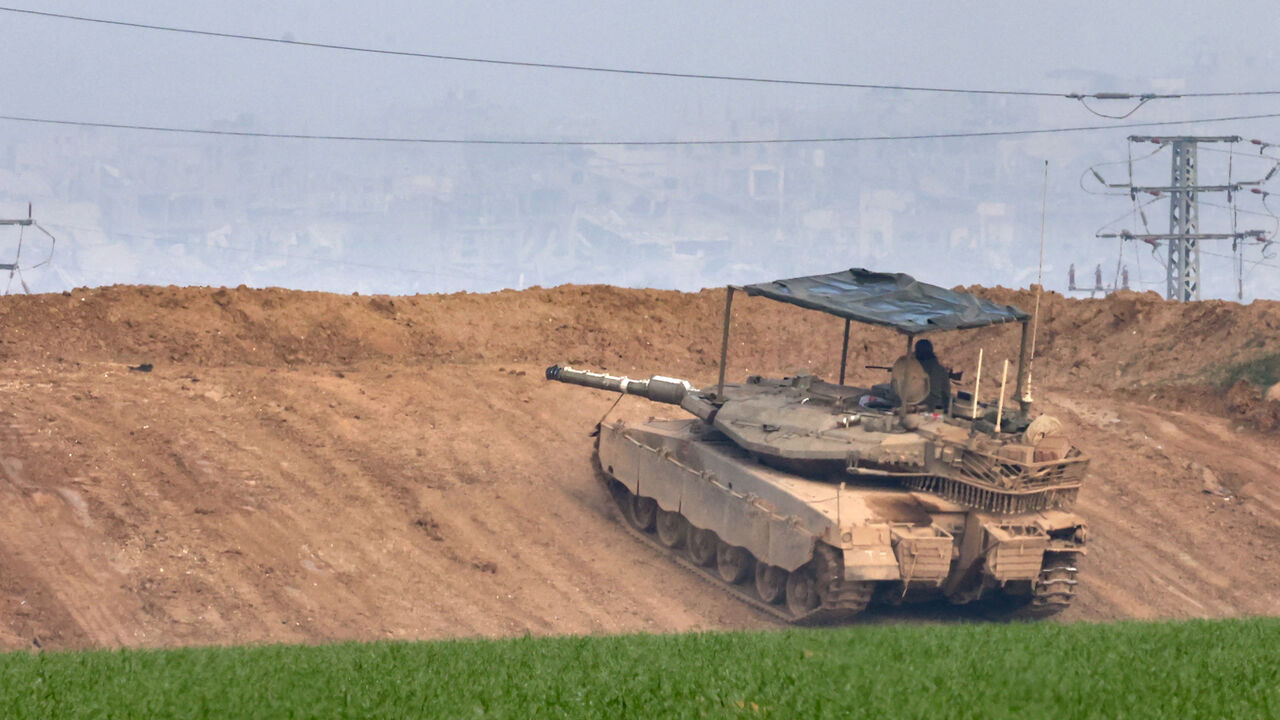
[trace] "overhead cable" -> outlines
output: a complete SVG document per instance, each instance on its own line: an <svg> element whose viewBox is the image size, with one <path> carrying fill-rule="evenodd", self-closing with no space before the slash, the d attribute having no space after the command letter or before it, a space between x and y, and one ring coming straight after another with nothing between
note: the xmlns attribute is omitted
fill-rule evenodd
<svg viewBox="0 0 1280 720"><path fill-rule="evenodd" d="M235 137L379 143L504 146L659 146L774 145L958 139L1025 136L1134 128L1280 118L1280 113L1260 114L1102 125L984 131L912 134L790 138L730 139L620 140L575 140L411 137L285 133L178 127L9 115L0 115L0 120L39 124Z"/></svg>
<svg viewBox="0 0 1280 720"><path fill-rule="evenodd" d="M1234 256L1205 250L1201 248L1199 252L1204 255L1208 255L1228 259L1235 259ZM1275 269L1280 269L1280 266L1267 263L1261 260L1257 261L1246 261L1255 267L1260 266Z"/></svg>
<svg viewBox="0 0 1280 720"><path fill-rule="evenodd" d="M1215 153L1250 159L1258 159L1269 160L1273 162L1280 162L1280 157L1275 156L1265 153L1266 147L1262 148L1258 153L1250 153L1233 150L1227 150L1209 147L1200 147L1199 151Z"/></svg>
<svg viewBox="0 0 1280 720"><path fill-rule="evenodd" d="M1095 231L1095 235L1127 218L1134 217L1141 211L1150 205L1161 199L1152 197L1139 205L1135 197L1133 207L1114 219L1105 223ZM1143 216L1145 225L1145 213Z"/></svg>
<svg viewBox="0 0 1280 720"><path fill-rule="evenodd" d="M1096 99L1096 95L1090 96L1079 95L1073 98L1078 99L1083 107L1091 113L1097 116L1112 119L1126 119L1134 114L1147 103L1156 99L1167 99L1173 96L1166 96L1146 95L1136 98L1137 102L1128 111L1121 114L1114 114L1104 113L1096 109L1089 104L1088 99L1092 98Z"/></svg>
<svg viewBox="0 0 1280 720"><path fill-rule="evenodd" d="M1165 150L1167 146L1161 145L1151 152L1136 159L1132 157L1132 143L1129 147L1129 156L1126 160L1110 161L1097 163L1084 170L1079 177L1078 183L1081 189L1087 193L1095 195L1114 196L1133 194L1126 191L1118 193L1106 192L1096 192L1088 189L1085 184L1085 177L1091 174L1103 187L1112 188L1127 188L1132 185L1133 169L1133 163L1143 161ZM1115 165L1127 165L1130 182L1128 184L1122 183L1112 184L1107 182L1098 171L1099 168L1107 167Z"/></svg>
<svg viewBox="0 0 1280 720"><path fill-rule="evenodd" d="M378 48L335 43L329 43L161 25L0 6L0 11L39 17L129 28L329 50L334 50L379 55L515 67L682 79L815 87L955 94L1062 98L1080 101L1091 112L1102 117L1126 118L1150 100L1204 97L1280 95L1280 90L1173 93L1138 93L1116 92L1073 93L1000 89L987 89L866 83L779 78L726 74L681 72L517 60ZM1106 115L1089 107L1086 100L1135 100L1138 104L1125 115Z"/></svg>

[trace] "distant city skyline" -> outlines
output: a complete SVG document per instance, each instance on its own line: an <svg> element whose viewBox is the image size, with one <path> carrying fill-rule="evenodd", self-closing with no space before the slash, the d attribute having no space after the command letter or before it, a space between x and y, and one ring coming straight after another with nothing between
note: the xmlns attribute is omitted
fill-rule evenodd
<svg viewBox="0 0 1280 720"><path fill-rule="evenodd" d="M0 123L0 216L24 215L27 201L60 241L52 266L27 277L36 291L116 283L258 285L384 293L475 291L543 284L602 282L688 289L859 265L913 273L942 284L1026 285L1035 279L1040 231L1041 169L1050 160L1044 284L1064 291L1070 263L1085 278L1101 263L1108 283L1126 266L1135 289L1163 290L1163 273L1149 247L1093 239L1099 227L1138 229L1129 199L1087 195L1077 181L1092 165L1126 159L1128 130L1012 138L725 148L515 148L378 146L333 142L202 137ZM223 3L216 6L111 1L43 3L41 10L279 37L467 55L679 71L1050 92L1270 90L1277 50L1242 41L1269 5L1234 6L1232 16L1197 5L1097 7L1081 25L1081 9L961 3L910 13L888 7L646 4L387 3L357 11L343 3ZM465 137L624 139L803 137L977 131L1110 123L1067 99L916 94L635 78L480 66L263 45L4 14L1 18L14 34L13 60L0 75L10 114L115 122L287 132ZM1280 111L1280 97L1156 100L1129 119L1142 122ZM1269 120L1170 127L1159 132L1230 134L1280 141L1280 122ZM1230 259L1205 256L1205 297L1235 297ZM1251 265L1245 299L1280 297L1274 267ZM1239 227L1275 228L1270 211L1254 194L1240 200ZM1235 179L1270 168L1251 145L1231 160ZM1168 178L1167 160L1158 156L1135 166L1150 179ZM1230 227L1230 213L1206 203L1201 226ZM1204 155L1202 174L1227 177L1227 156ZM1155 232L1167 227L1167 210L1158 202L1145 209ZM17 240L0 229L0 263ZM1124 112L1124 104L1103 101L1105 112ZM1205 248L1229 256L1230 244Z"/></svg>

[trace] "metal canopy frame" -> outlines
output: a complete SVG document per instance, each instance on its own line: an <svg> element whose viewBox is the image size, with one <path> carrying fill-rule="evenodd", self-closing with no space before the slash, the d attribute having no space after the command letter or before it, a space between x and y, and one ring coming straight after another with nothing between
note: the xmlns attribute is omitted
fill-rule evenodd
<svg viewBox="0 0 1280 720"><path fill-rule="evenodd" d="M1029 316L1018 308L1001 304L961 291L921 282L907 274L874 272L859 267L827 274L804 276L747 285L740 288L749 295L765 297L863 323L887 326L905 335L917 335L932 331L974 328L1023 320Z"/></svg>
<svg viewBox="0 0 1280 720"><path fill-rule="evenodd" d="M972 295L917 282L908 276L899 273L898 277L927 288L933 288L982 303L1004 311L984 322L959 322L950 326L925 324L914 330L905 329L900 325L843 311L831 305L800 298L782 296L762 289L770 283L747 286L727 285L723 319L722 343L716 397L723 399L726 374L734 292L740 291L752 296L759 296L844 318L844 322L839 380L842 386L846 378L849 341L852 321L888 327L907 336L907 353L911 351L916 336L942 331L975 329L1013 322L1021 324L1021 337L1016 391L1022 413L1028 413L1031 407L1030 385L1032 333L1031 316L1014 306L1000 306ZM830 277L826 276L811 276L790 281ZM855 273L868 271L854 270L848 272ZM774 281L777 285L789 281Z"/></svg>

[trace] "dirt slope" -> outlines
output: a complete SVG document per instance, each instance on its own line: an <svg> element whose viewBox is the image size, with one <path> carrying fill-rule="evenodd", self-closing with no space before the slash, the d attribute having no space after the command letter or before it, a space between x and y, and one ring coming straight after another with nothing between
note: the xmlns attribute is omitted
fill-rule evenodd
<svg viewBox="0 0 1280 720"><path fill-rule="evenodd" d="M588 287L435 297L371 298L285 291L116 287L0 300L0 385L7 399L0 411L0 648L190 644L763 627L770 622L667 564L621 530L589 470L590 430L614 398L542 380L544 365L562 360L621 372L678 374L700 383L713 379L722 296ZM1228 615L1280 612L1280 486L1276 436L1238 428L1205 385L1227 365L1276 353L1280 307L1273 303L1176 305L1130 294L1094 302L1044 296L1037 397L1097 459L1080 507L1092 522L1094 543L1079 604L1065 619ZM840 321L762 301L736 302L732 375L808 368L829 376L838 362ZM1016 330L989 329L937 342L946 359L967 368L981 345L989 358L1016 357ZM901 343L883 332L859 331L851 350L854 367L891 360ZM661 410L631 398L615 411L642 419ZM1027 294L996 290L991 295L1030 308ZM1223 488L1206 494L1204 465ZM1185 406L1204 401L1215 413L1198 415ZM152 373L127 369L152 362Z"/></svg>

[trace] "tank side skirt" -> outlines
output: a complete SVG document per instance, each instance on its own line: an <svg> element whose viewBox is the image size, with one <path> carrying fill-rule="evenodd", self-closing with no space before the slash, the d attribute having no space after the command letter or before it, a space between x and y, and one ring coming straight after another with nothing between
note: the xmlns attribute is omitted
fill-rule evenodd
<svg viewBox="0 0 1280 720"><path fill-rule="evenodd" d="M654 498L664 510L681 512L694 526L711 530L732 545L746 548L756 557L791 572L812 560L814 543L830 520L816 511L802 506L796 509L812 516L807 520L769 507L771 500L749 496L730 486L735 478L741 483L750 473L732 466L732 459L717 457L705 447L696 447L691 455L712 467L704 471L678 460L668 442L688 442L685 438L671 437L646 429L604 426L601 435L601 463L630 490ZM775 492L771 494L776 504L801 505ZM627 482L632 467L636 468L636 481Z"/></svg>
<svg viewBox="0 0 1280 720"><path fill-rule="evenodd" d="M688 469L692 475L741 497L753 496L772 506L772 512L783 517L796 517L812 535L819 536L834 519L796 496L792 492L805 492L824 498L816 501L835 501L835 485L784 474L756 464L735 448L712 447L650 426L627 426L621 434L632 446L654 452L654 448L665 451L667 461ZM602 431L602 438L614 429L606 425ZM685 456L685 460L676 460L676 455ZM630 485L626 478L618 477L625 484ZM778 483L784 483L791 488L781 487ZM776 478L767 478L762 475L772 475Z"/></svg>
<svg viewBox="0 0 1280 720"><path fill-rule="evenodd" d="M640 456L637 494L653 498L663 510L678 511L682 504L683 486L690 471L669 457L664 447L651 448L640 443Z"/></svg>
<svg viewBox="0 0 1280 720"><path fill-rule="evenodd" d="M607 469L608 473L634 493L638 490L638 481L639 467L633 463L633 453L626 452L628 445L640 447L640 443L624 433L620 425L602 425L600 429L597 452L600 464Z"/></svg>
<svg viewBox="0 0 1280 720"><path fill-rule="evenodd" d="M821 606L800 617L792 615L782 606L771 605L759 599L745 587L728 585L718 578L714 567L699 567L689 560L678 550L667 548L654 538L638 530L626 520L624 509L618 496L614 495L614 509L619 515L618 524L633 536L683 569L736 599L745 603L764 614L784 623L802 625L813 625L836 622L857 614L871 595L869 588L847 588L837 601L861 600L861 605L854 601L854 607L836 608ZM606 491L612 492L608 486L611 478L598 463L595 468L598 479L606 486Z"/></svg>
<svg viewBox="0 0 1280 720"><path fill-rule="evenodd" d="M755 476L756 467L743 467L733 448L710 447L680 433L685 424L673 423L660 428L607 426L601 429L600 463L629 490L655 499L664 510L679 512L693 525L716 532L727 543L748 549L754 556L791 572L812 560L815 543L836 521L764 478ZM930 555L952 544L952 538L906 539L896 534L889 554L897 560L895 568L876 568L895 576L859 575L859 553L873 548L856 547L852 558L845 549L848 577L894 581L907 574L913 582L943 583L943 593L956 599L965 598L990 574L997 581L1036 578L1048 537L1022 537L996 541L997 525L1031 523L1031 518L970 513L956 542L958 562L946 569L922 567L912 551L917 544L939 545ZM1037 515L1044 527L1079 523L1073 514L1054 511ZM800 480L792 482L826 488L824 483Z"/></svg>
<svg viewBox="0 0 1280 720"><path fill-rule="evenodd" d="M664 510L681 512L694 526L714 530L725 542L748 549L754 555L790 572L812 559L814 543L820 537L835 545L845 545L836 532L838 519L816 508L815 504L850 504L843 516L857 524L874 512L862 503L856 490L840 500L837 489L833 484L792 477L770 478L757 475L776 471L747 463L736 449L710 447L681 434L689 425L668 424L606 429L605 436L613 432L624 433L629 443L625 445L644 470L637 485L641 494L655 498ZM898 543L890 541L889 524L903 520L887 516L880 525L884 532L854 531L854 545L844 550L845 571L849 580L899 580L904 567L895 556ZM683 481L677 504L674 492L663 490L677 477ZM916 502L907 491L893 494ZM618 459L619 468L633 463ZM882 540L870 543L873 536ZM807 499L790 493L802 493ZM664 457L665 463L653 462Z"/></svg>

